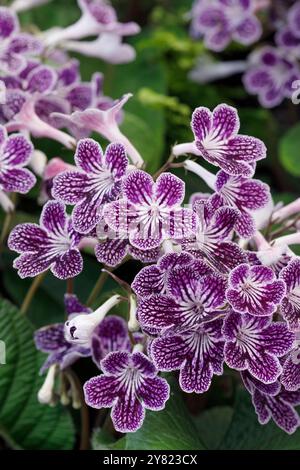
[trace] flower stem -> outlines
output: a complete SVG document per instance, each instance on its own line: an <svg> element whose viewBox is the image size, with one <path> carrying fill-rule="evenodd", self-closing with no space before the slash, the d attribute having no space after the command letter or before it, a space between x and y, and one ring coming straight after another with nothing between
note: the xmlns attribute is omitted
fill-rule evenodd
<svg viewBox="0 0 300 470"><path fill-rule="evenodd" d="M68 280L67 278L67 288L66 290L67 294L73 294L74 290L74 280L73 278L69 278Z"/></svg>
<svg viewBox="0 0 300 470"><path fill-rule="evenodd" d="M88 450L90 446L90 436L89 438L90 430L90 426L89 411L84 398L83 389L82 385L78 377L72 369L68 368L65 372L68 379L70 383L76 388L77 394L80 400L81 405L80 409L81 415L81 427L80 446L80 450Z"/></svg>
<svg viewBox="0 0 300 470"><path fill-rule="evenodd" d="M1 252L3 248L3 244L9 231L15 212L15 208L11 211L7 212L5 217L1 233L0 238L0 252ZM15 207L16 199L16 193L13 193L11 200L12 203Z"/></svg>
<svg viewBox="0 0 300 470"><path fill-rule="evenodd" d="M108 273L109 270L105 270L107 271L102 271L90 295L87 300L86 304L87 306L91 306L94 302L102 289L107 279L109 274Z"/></svg>
<svg viewBox="0 0 300 470"><path fill-rule="evenodd" d="M20 309L20 313L25 315L29 307L38 288L44 279L47 273L47 271L46 271L36 276L31 285L24 299Z"/></svg>

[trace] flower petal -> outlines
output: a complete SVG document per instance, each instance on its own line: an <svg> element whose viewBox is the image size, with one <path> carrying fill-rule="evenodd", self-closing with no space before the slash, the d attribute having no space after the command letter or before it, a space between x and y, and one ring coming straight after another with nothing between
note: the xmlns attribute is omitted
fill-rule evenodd
<svg viewBox="0 0 300 470"><path fill-rule="evenodd" d="M107 166L110 171L115 177L120 178L125 175L128 164L128 159L126 155L126 151L125 147L121 144L110 144L107 148L105 154L105 161Z"/></svg>
<svg viewBox="0 0 300 470"><path fill-rule="evenodd" d="M89 179L87 175L79 172L73 171L65 171L59 174L54 178L53 183L52 193L53 197L67 204L75 204L80 202L83 200L88 189L87 187Z"/></svg>
<svg viewBox="0 0 300 470"><path fill-rule="evenodd" d="M61 237L63 233L67 223L67 218L66 209L64 204L58 201L48 201L43 208L40 218L40 225L52 234Z"/></svg>
<svg viewBox="0 0 300 470"><path fill-rule="evenodd" d="M13 250L21 254L23 251L36 252L42 248L46 248L48 246L49 240L47 235L45 231L36 224L28 223L20 224L15 227L9 235L8 244L9 249Z"/></svg>
<svg viewBox="0 0 300 470"><path fill-rule="evenodd" d="M77 166L87 173L93 173L98 170L102 166L103 160L103 156L102 149L99 143L92 139L86 138L87 139L82 139L78 142L74 159Z"/></svg>
<svg viewBox="0 0 300 470"><path fill-rule="evenodd" d="M179 313L179 308L174 299L166 295L160 294L154 295L148 298L143 298L139 303L137 313L139 320L143 326L159 328L162 328L170 326L176 323Z"/></svg>
<svg viewBox="0 0 300 470"><path fill-rule="evenodd" d="M117 376L121 374L129 366L130 362L130 353L123 351L118 351L116 352L112 352L106 355L106 357L101 361L100 366L103 372L109 375L113 375Z"/></svg>
<svg viewBox="0 0 300 470"><path fill-rule="evenodd" d="M2 154L1 158L7 165L12 166L22 166L28 163L33 151L33 146L31 142L24 136L20 134L14 134L9 136L5 142L1 152Z"/></svg>
<svg viewBox="0 0 300 470"><path fill-rule="evenodd" d="M45 250L40 252L32 253L24 253L14 260L13 267L18 269L18 274L22 279L28 277L34 277L48 270L50 266L53 261L53 256L49 256Z"/></svg>
<svg viewBox="0 0 300 470"><path fill-rule="evenodd" d="M145 417L145 411L143 407L139 401L134 394L128 393L118 399L118 400L112 409L111 416L114 427L116 431L124 433L130 432L134 432L141 427Z"/></svg>
<svg viewBox="0 0 300 470"><path fill-rule="evenodd" d="M210 110L208 108L204 107L199 107L194 110L192 117L191 125L195 138L201 141L205 139L205 138L209 132L212 124L212 114Z"/></svg>
<svg viewBox="0 0 300 470"><path fill-rule="evenodd" d="M185 360L188 353L188 348L184 340L181 336L177 335L171 336L163 336L156 339L152 342L151 347L151 355L157 368L162 371L171 371L179 369L182 365Z"/></svg>
<svg viewBox="0 0 300 470"><path fill-rule="evenodd" d="M147 409L158 411L164 409L166 401L169 399L170 393L170 389L169 385L166 380L159 377L155 377L151 378L147 378L142 380L137 389L137 394L139 398L142 402L143 406Z"/></svg>
<svg viewBox="0 0 300 470"><path fill-rule="evenodd" d="M35 332L34 337L35 344L38 350L49 353L55 351L59 349L68 347L69 345L65 339L64 334L64 323L57 323L59 324L54 324L41 328Z"/></svg>
<svg viewBox="0 0 300 470"><path fill-rule="evenodd" d="M223 140L227 140L236 135L240 127L240 123L237 111L235 108L230 106L226 104L219 104L214 110L212 116L212 131L215 138Z"/></svg>
<svg viewBox="0 0 300 470"><path fill-rule="evenodd" d="M114 267L121 263L127 253L128 241L127 239L114 239L112 240L108 239L107 241L101 242L96 245L95 250L95 255L98 261L108 266Z"/></svg>
<svg viewBox="0 0 300 470"><path fill-rule="evenodd" d="M152 177L147 173L141 170L135 170L130 173L124 181L123 192L125 196L132 204L141 205L147 203L151 203L153 194L153 189L154 185Z"/></svg>
<svg viewBox="0 0 300 470"><path fill-rule="evenodd" d="M115 351L130 350L130 342L128 334L127 325L124 319L114 315L104 318L94 331L92 337L91 343L92 357L96 365L100 366L100 361L109 353Z"/></svg>
<svg viewBox="0 0 300 470"><path fill-rule="evenodd" d="M51 272L58 278L63 280L72 278L80 274L83 268L83 260L79 250L75 249L70 249L70 250L56 258L54 263L51 267Z"/></svg>
<svg viewBox="0 0 300 470"><path fill-rule="evenodd" d="M100 222L101 218L101 201L96 197L87 197L81 202L80 202L74 207L72 215L74 229L83 234L87 234Z"/></svg>
<svg viewBox="0 0 300 470"><path fill-rule="evenodd" d="M170 173L162 173L158 178L155 184L155 194L157 203L161 206L166 206L171 207L182 204L184 198L185 192L185 183L181 179Z"/></svg>
<svg viewBox="0 0 300 470"><path fill-rule="evenodd" d="M2 7L0 9L0 36L1 40L5 39L12 35L12 33L18 30L19 26L18 19L16 15L11 11L8 8Z"/></svg>
<svg viewBox="0 0 300 470"><path fill-rule="evenodd" d="M31 171L25 168L15 168L11 169L5 170L0 175L0 185L5 191L10 192L17 192L22 194L26 194L32 189L36 182L36 178Z"/></svg>
<svg viewBox="0 0 300 470"><path fill-rule="evenodd" d="M83 388L85 397L85 400L88 405L94 408L108 408L112 406L116 398L117 393L119 386L118 380L114 377L109 377L102 375L91 378L85 383Z"/></svg>

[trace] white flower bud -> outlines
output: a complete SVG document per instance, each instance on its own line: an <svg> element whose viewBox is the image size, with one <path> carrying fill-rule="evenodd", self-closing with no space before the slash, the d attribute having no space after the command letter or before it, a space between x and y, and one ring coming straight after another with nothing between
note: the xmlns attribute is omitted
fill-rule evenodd
<svg viewBox="0 0 300 470"><path fill-rule="evenodd" d="M103 304L94 312L90 314L82 314L75 317L65 323L65 337L67 341L74 343L85 345L88 347L90 344L91 337L93 332L97 326L104 318L107 313L116 305L121 301L121 297L118 295L114 295Z"/></svg>
<svg viewBox="0 0 300 470"><path fill-rule="evenodd" d="M42 386L38 392L38 401L42 404L51 404L53 397L53 391L55 383L56 368L56 364L53 364L49 369L47 373L46 378Z"/></svg>
<svg viewBox="0 0 300 470"><path fill-rule="evenodd" d="M139 323L136 316L137 307L136 303L136 299L135 295L130 295L130 306L129 315L128 328L130 332L134 332L139 330Z"/></svg>

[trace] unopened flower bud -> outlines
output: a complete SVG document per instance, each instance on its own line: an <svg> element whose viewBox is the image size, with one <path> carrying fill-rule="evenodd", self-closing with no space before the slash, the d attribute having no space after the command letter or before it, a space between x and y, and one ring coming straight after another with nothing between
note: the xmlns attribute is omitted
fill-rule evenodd
<svg viewBox="0 0 300 470"><path fill-rule="evenodd" d="M90 314L85 314L79 315L70 320L65 323L65 336L67 341L80 344L86 345L90 344L91 337L93 332L97 326L104 318L107 313L116 305L121 301L121 297L118 295L114 295L103 304L94 312Z"/></svg>

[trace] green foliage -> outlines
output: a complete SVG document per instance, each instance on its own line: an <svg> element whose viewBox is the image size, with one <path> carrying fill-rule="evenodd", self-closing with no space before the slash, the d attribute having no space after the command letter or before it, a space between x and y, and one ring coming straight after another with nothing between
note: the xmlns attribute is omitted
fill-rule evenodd
<svg viewBox="0 0 300 470"><path fill-rule="evenodd" d="M0 325L1 339L6 345L6 364L0 366L0 433L11 447L29 449L72 449L74 442L74 430L72 420L68 413L59 406L52 408L38 404L37 393L44 379L39 376L39 369L44 358L36 349L33 342L33 329L29 321L21 315L13 305L1 298L0 303Z"/></svg>
<svg viewBox="0 0 300 470"><path fill-rule="evenodd" d="M284 168L290 173L294 176L300 177L300 124L298 124L293 127L281 138L279 148L279 153L280 161Z"/></svg>
<svg viewBox="0 0 300 470"><path fill-rule="evenodd" d="M259 424L250 396L246 391L241 389L237 393L234 409L231 410L226 407L212 409L204 412L200 417L197 424L200 437L206 444L208 449L239 450L300 450L300 430L296 431L292 436L279 429L271 420L267 425L263 426Z"/></svg>

